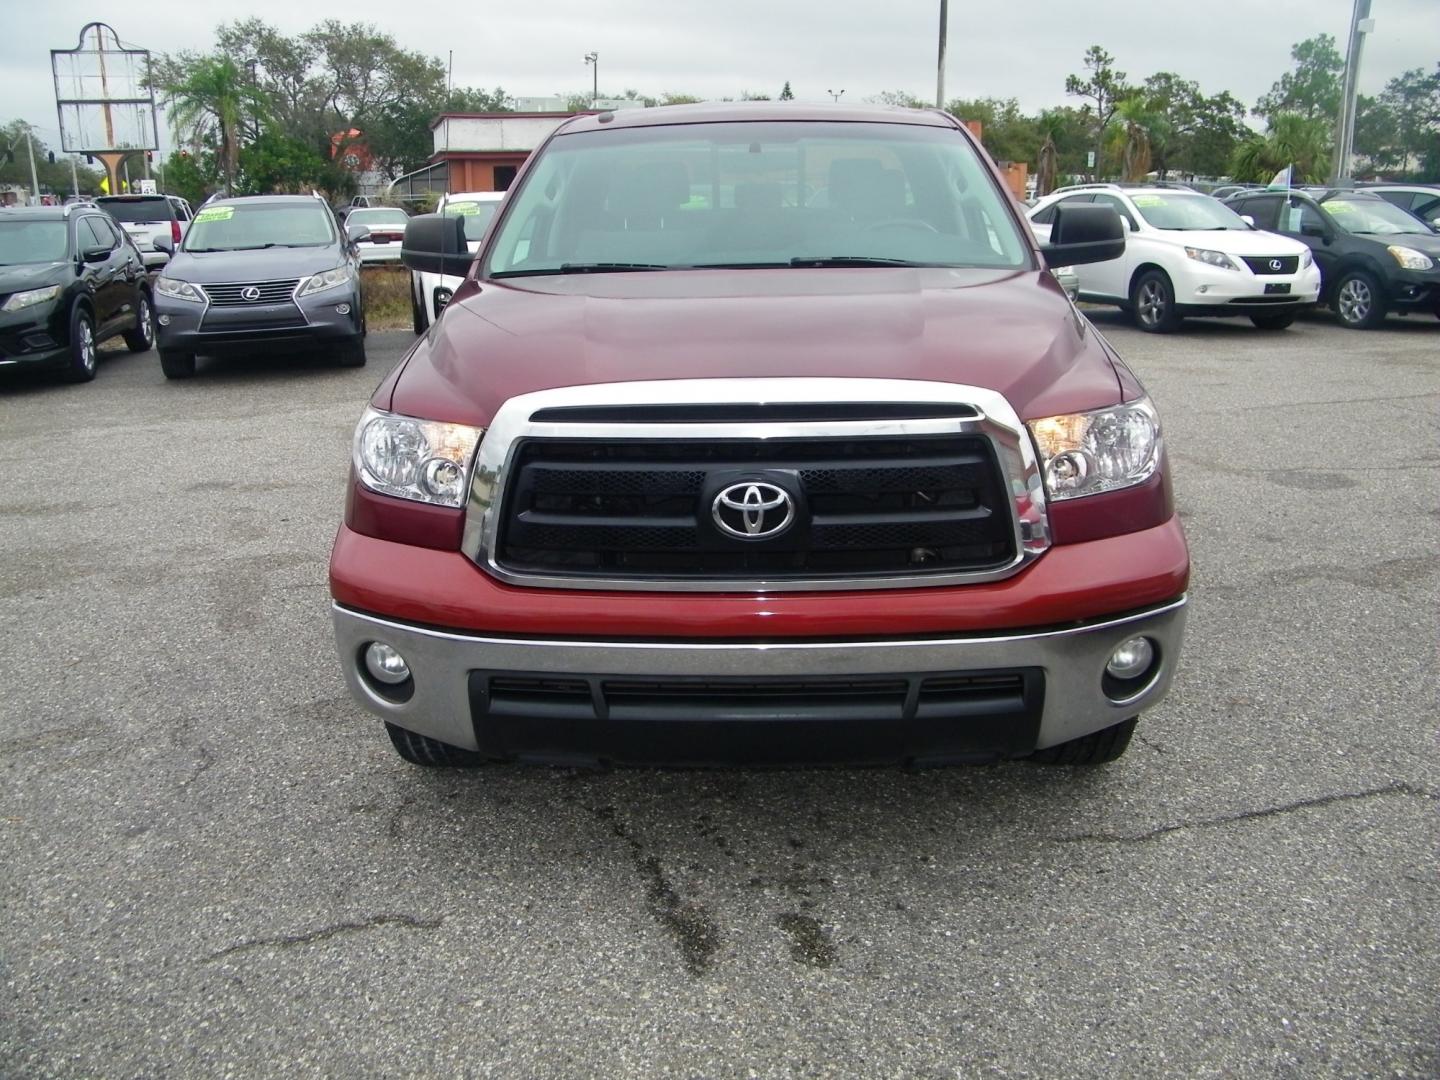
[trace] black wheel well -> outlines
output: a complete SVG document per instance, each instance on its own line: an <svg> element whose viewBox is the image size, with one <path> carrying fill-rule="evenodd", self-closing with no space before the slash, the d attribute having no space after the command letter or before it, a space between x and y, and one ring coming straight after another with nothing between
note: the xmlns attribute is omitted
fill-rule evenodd
<svg viewBox="0 0 1440 1080"><path fill-rule="evenodd" d="M1166 280L1171 282L1171 286L1173 291L1173 281L1163 267L1153 262L1146 262L1136 267L1128 283L1127 296L1133 297L1137 283L1144 274L1150 271L1156 271L1165 276Z"/></svg>

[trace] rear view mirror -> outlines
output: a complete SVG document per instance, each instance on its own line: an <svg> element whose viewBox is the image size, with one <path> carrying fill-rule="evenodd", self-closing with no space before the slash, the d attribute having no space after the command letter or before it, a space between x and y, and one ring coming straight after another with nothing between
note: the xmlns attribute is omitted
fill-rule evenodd
<svg viewBox="0 0 1440 1080"><path fill-rule="evenodd" d="M427 214L411 218L406 225L401 253L404 264L412 270L451 276L465 276L475 256L467 247L463 217L438 214Z"/></svg>
<svg viewBox="0 0 1440 1080"><path fill-rule="evenodd" d="M1126 226L1119 215L1110 206L1082 205L1057 207L1048 245L1041 246L1041 253L1048 267L1072 266L1116 259L1124 255Z"/></svg>
<svg viewBox="0 0 1440 1080"><path fill-rule="evenodd" d="M1327 231L1322 224L1314 222L1302 223L1301 230L1302 235L1313 237L1322 238L1327 235Z"/></svg>
<svg viewBox="0 0 1440 1080"><path fill-rule="evenodd" d="M155 249L163 251L169 254L173 254L174 250L174 246L170 237L166 235L157 235L152 238L152 245Z"/></svg>
<svg viewBox="0 0 1440 1080"><path fill-rule="evenodd" d="M89 263L104 262L109 256L111 249L101 246L93 246L84 249L82 253L82 258L84 262Z"/></svg>

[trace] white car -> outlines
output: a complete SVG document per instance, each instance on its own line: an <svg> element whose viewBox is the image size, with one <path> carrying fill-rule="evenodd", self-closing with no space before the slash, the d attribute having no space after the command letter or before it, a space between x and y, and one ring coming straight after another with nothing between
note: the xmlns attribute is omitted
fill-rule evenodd
<svg viewBox="0 0 1440 1080"><path fill-rule="evenodd" d="M458 216L464 219L468 249L472 252L477 251L482 237L504 198L504 192L450 193L442 197L437 207L437 212L451 216ZM464 278L424 272L412 271L412 320L415 334L423 334L438 317Z"/></svg>
<svg viewBox="0 0 1440 1080"><path fill-rule="evenodd" d="M357 208L350 211L345 219L345 226L362 225L369 229L369 235L355 243L363 264L388 263L399 263L401 259L401 249L405 227L409 217L402 208Z"/></svg>
<svg viewBox="0 0 1440 1080"><path fill-rule="evenodd" d="M1293 239L1258 230L1219 201L1189 189L1156 186L1128 187L1112 184L1091 184L1060 189L1040 201L1027 213L1038 239L1046 243L1059 205L1094 204L1112 206L1127 226L1125 254L1117 260L1076 266L1080 301L1117 305L1130 311L1140 330L1159 333L1173 331L1185 316L1248 316L1259 329L1282 329L1290 325L1298 312L1318 301L1321 276L1308 247Z"/></svg>

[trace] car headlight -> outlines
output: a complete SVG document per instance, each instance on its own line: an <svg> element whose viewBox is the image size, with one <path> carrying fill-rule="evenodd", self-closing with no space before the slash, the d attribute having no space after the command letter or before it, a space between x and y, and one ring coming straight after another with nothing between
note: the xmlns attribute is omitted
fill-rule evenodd
<svg viewBox="0 0 1440 1080"><path fill-rule="evenodd" d="M1313 254L1307 246L1302 252L1300 258L1300 265L1301 269L1309 269L1314 263Z"/></svg>
<svg viewBox="0 0 1440 1080"><path fill-rule="evenodd" d="M1046 492L1052 500L1071 499L1132 486L1147 481L1158 468L1162 444L1158 413L1146 397L1096 411L1048 417L1027 422L1038 449Z"/></svg>
<svg viewBox="0 0 1440 1080"><path fill-rule="evenodd" d="M0 310L11 312L34 306L51 300L57 297L61 290L59 284L50 286L13 293L0 306Z"/></svg>
<svg viewBox="0 0 1440 1080"><path fill-rule="evenodd" d="M1405 269L1422 271L1431 269L1434 265L1433 260L1422 252L1405 246L1392 245L1387 248L1390 255Z"/></svg>
<svg viewBox="0 0 1440 1080"><path fill-rule="evenodd" d="M167 277L162 275L156 279L155 287L159 295L175 299L200 303L205 303L205 297L197 287L189 282L174 278Z"/></svg>
<svg viewBox="0 0 1440 1080"><path fill-rule="evenodd" d="M309 295L350 284L354 280L352 272L348 265L342 265L303 279L296 293L297 298Z"/></svg>
<svg viewBox="0 0 1440 1080"><path fill-rule="evenodd" d="M465 481L470 462L483 434L483 429L461 425L429 421L382 412L372 408L367 409L355 431L353 461L357 476L366 487L386 495L449 507L461 507L465 499Z"/></svg>
<svg viewBox="0 0 1440 1080"><path fill-rule="evenodd" d="M1238 270L1239 266L1226 254L1215 250L1195 248L1187 246L1184 250L1189 258L1219 268L1233 270Z"/></svg>

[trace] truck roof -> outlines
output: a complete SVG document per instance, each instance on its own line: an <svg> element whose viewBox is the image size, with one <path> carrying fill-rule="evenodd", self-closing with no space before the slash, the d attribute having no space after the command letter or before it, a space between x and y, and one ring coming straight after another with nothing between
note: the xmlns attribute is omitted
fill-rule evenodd
<svg viewBox="0 0 1440 1080"><path fill-rule="evenodd" d="M625 128L687 124L722 123L728 122L807 121L895 123L936 127L955 127L959 124L947 114L933 109L912 109L899 107L760 101L756 102L715 102L618 110L577 116L560 127L557 133L567 134L611 128Z"/></svg>

